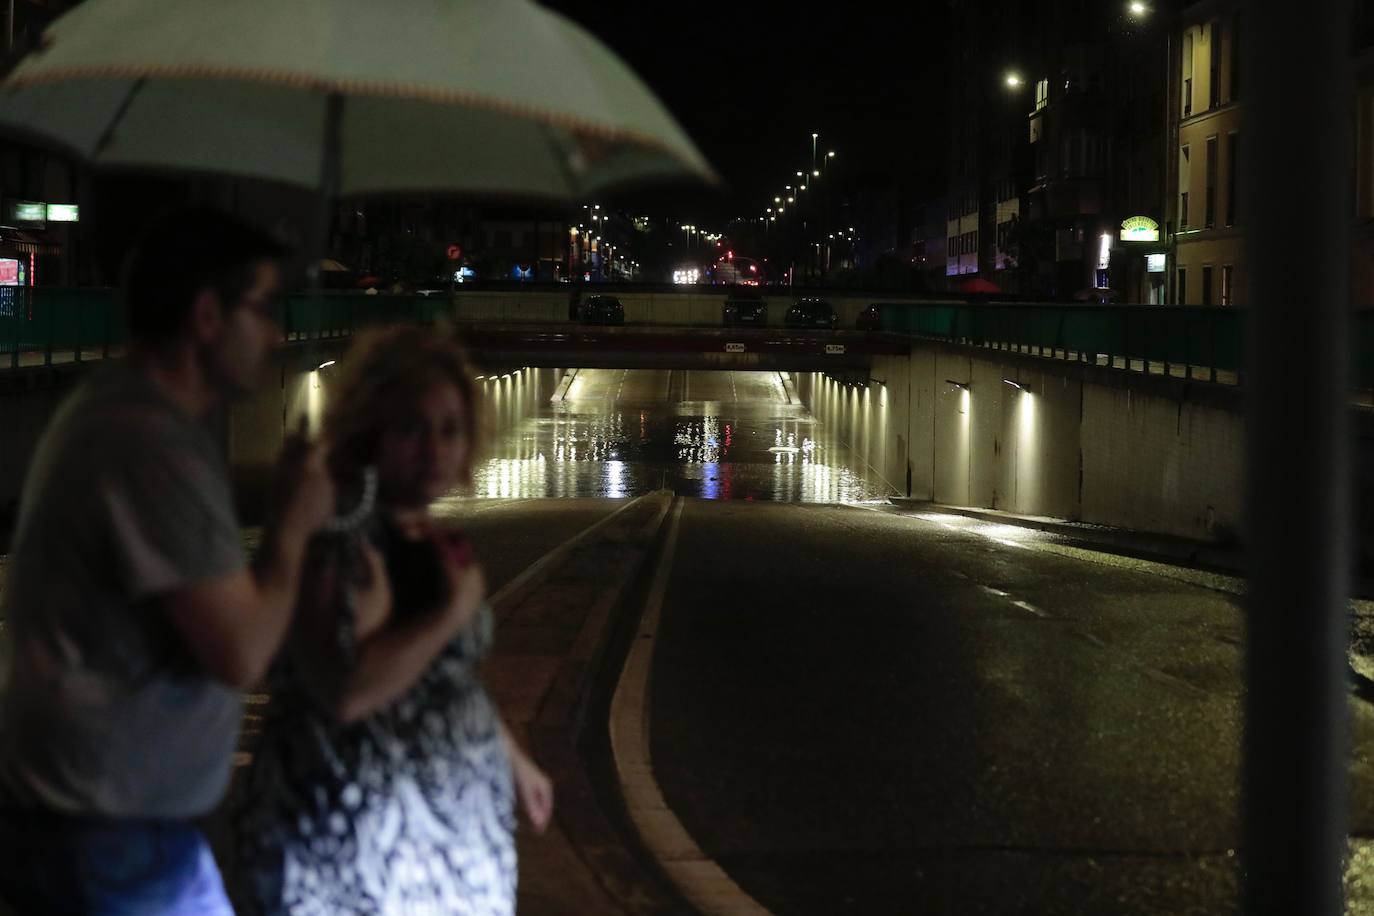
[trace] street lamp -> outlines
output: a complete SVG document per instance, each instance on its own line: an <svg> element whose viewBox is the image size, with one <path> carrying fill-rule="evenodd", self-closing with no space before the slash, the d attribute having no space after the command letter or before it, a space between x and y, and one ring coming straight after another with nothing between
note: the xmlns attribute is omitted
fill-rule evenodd
<svg viewBox="0 0 1374 916"><path fill-rule="evenodd" d="M813 145L812 160L812 168L814 172L816 161L816 145L818 137L818 133L814 132L812 134Z"/></svg>
<svg viewBox="0 0 1374 916"><path fill-rule="evenodd" d="M1137 18L1143 18L1149 11L1147 5L1139 0L1135 0L1129 4L1128 9L1131 15Z"/></svg>
<svg viewBox="0 0 1374 916"><path fill-rule="evenodd" d="M1020 75L1013 72L1008 72L1005 77L1005 84L1011 88L1017 88L1021 86L1023 81Z"/></svg>

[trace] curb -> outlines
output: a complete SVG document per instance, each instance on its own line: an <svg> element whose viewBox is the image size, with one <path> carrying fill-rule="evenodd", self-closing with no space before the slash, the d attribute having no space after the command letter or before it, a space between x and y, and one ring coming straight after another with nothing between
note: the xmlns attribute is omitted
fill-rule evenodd
<svg viewBox="0 0 1374 916"><path fill-rule="evenodd" d="M552 396L550 401L559 402L566 400L569 389L581 370L576 368L566 372Z"/></svg>
<svg viewBox="0 0 1374 916"><path fill-rule="evenodd" d="M1052 518L1018 515L994 510L948 505L913 498L893 497L888 500L892 505L907 509L926 510L965 517L985 522L1008 525L1042 531L1063 537L1078 546L1171 563L1189 563L1214 571L1245 576L1244 556L1238 549L1221 547L1213 543Z"/></svg>
<svg viewBox="0 0 1374 916"><path fill-rule="evenodd" d="M799 405L802 403L797 391L796 390L794 381L791 376L793 374L789 373L779 373L782 383L785 395L788 401L788 406Z"/></svg>
<svg viewBox="0 0 1374 916"><path fill-rule="evenodd" d="M650 743L650 702L653 661L664 596L668 585L685 501L680 497L674 501L673 516L644 609L611 699L608 725L616 777L628 816L645 847L687 901L704 916L767 916L770 912L737 885L716 862L703 852L668 805L654 776Z"/></svg>
<svg viewBox="0 0 1374 916"><path fill-rule="evenodd" d="M1249 572L1242 547L1224 547L1211 542L1046 517L1026 516L980 508L945 505L933 501L893 496L888 503L904 509L924 509L934 512L961 516L985 522L1010 525L1037 530L1063 537L1072 546L1173 565L1191 566L1203 571L1247 579ZM1354 600L1374 601L1374 578L1351 578L1349 597Z"/></svg>
<svg viewBox="0 0 1374 916"><path fill-rule="evenodd" d="M641 574L654 553L664 521L672 504L672 493L661 491L636 499L551 552L496 596L497 641L487 664L487 687L510 726L555 781L555 819L543 837L533 837L523 826L517 837L521 862L518 911L536 916L591 913L678 914L686 909L616 821L615 801L600 791L584 747L594 722L588 715L616 658L620 636L632 622Z"/></svg>

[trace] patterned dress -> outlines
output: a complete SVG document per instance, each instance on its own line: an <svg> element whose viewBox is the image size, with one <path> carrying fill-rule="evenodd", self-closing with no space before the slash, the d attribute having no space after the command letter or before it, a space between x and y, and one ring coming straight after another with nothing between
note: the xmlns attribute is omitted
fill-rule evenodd
<svg viewBox="0 0 1374 916"><path fill-rule="evenodd" d="M324 714L308 696L289 662L281 663L274 675L273 698L250 775L247 807L239 819L241 857L250 873L257 911L272 916L467 914L483 916L514 913L516 870L514 799L511 768L496 712L478 678L478 664L492 642L493 621L490 607L484 605L473 625L452 641L406 693L384 708L353 724L341 724ZM340 632L341 645L351 636L346 625Z"/></svg>

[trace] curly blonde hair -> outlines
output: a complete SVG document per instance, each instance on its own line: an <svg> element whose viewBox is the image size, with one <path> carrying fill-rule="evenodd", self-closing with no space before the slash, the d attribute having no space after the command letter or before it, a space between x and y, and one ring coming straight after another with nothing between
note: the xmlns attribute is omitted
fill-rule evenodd
<svg viewBox="0 0 1374 916"><path fill-rule="evenodd" d="M418 402L435 383L453 384L464 402L464 432L472 446L458 476L463 486L470 486L477 451L482 442L481 396L464 348L453 338L422 327L401 326L367 331L359 335L342 361L343 375L331 394L322 425L330 444L331 458L336 474L348 474L374 462L380 437L402 406Z"/></svg>

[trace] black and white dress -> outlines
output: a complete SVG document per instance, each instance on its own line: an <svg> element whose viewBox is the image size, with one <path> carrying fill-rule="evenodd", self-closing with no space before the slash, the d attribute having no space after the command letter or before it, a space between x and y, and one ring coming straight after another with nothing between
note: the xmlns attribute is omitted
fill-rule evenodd
<svg viewBox="0 0 1374 916"><path fill-rule="evenodd" d="M288 661L279 665L274 677L271 704L250 773L246 807L239 818L240 849L260 913L296 916L460 914L479 916L514 913L516 880L514 796L511 767L495 709L478 678L478 664L492 642L493 622L490 606L483 607L473 625L449 644L408 691L388 706L347 726L330 719L307 695Z"/></svg>

